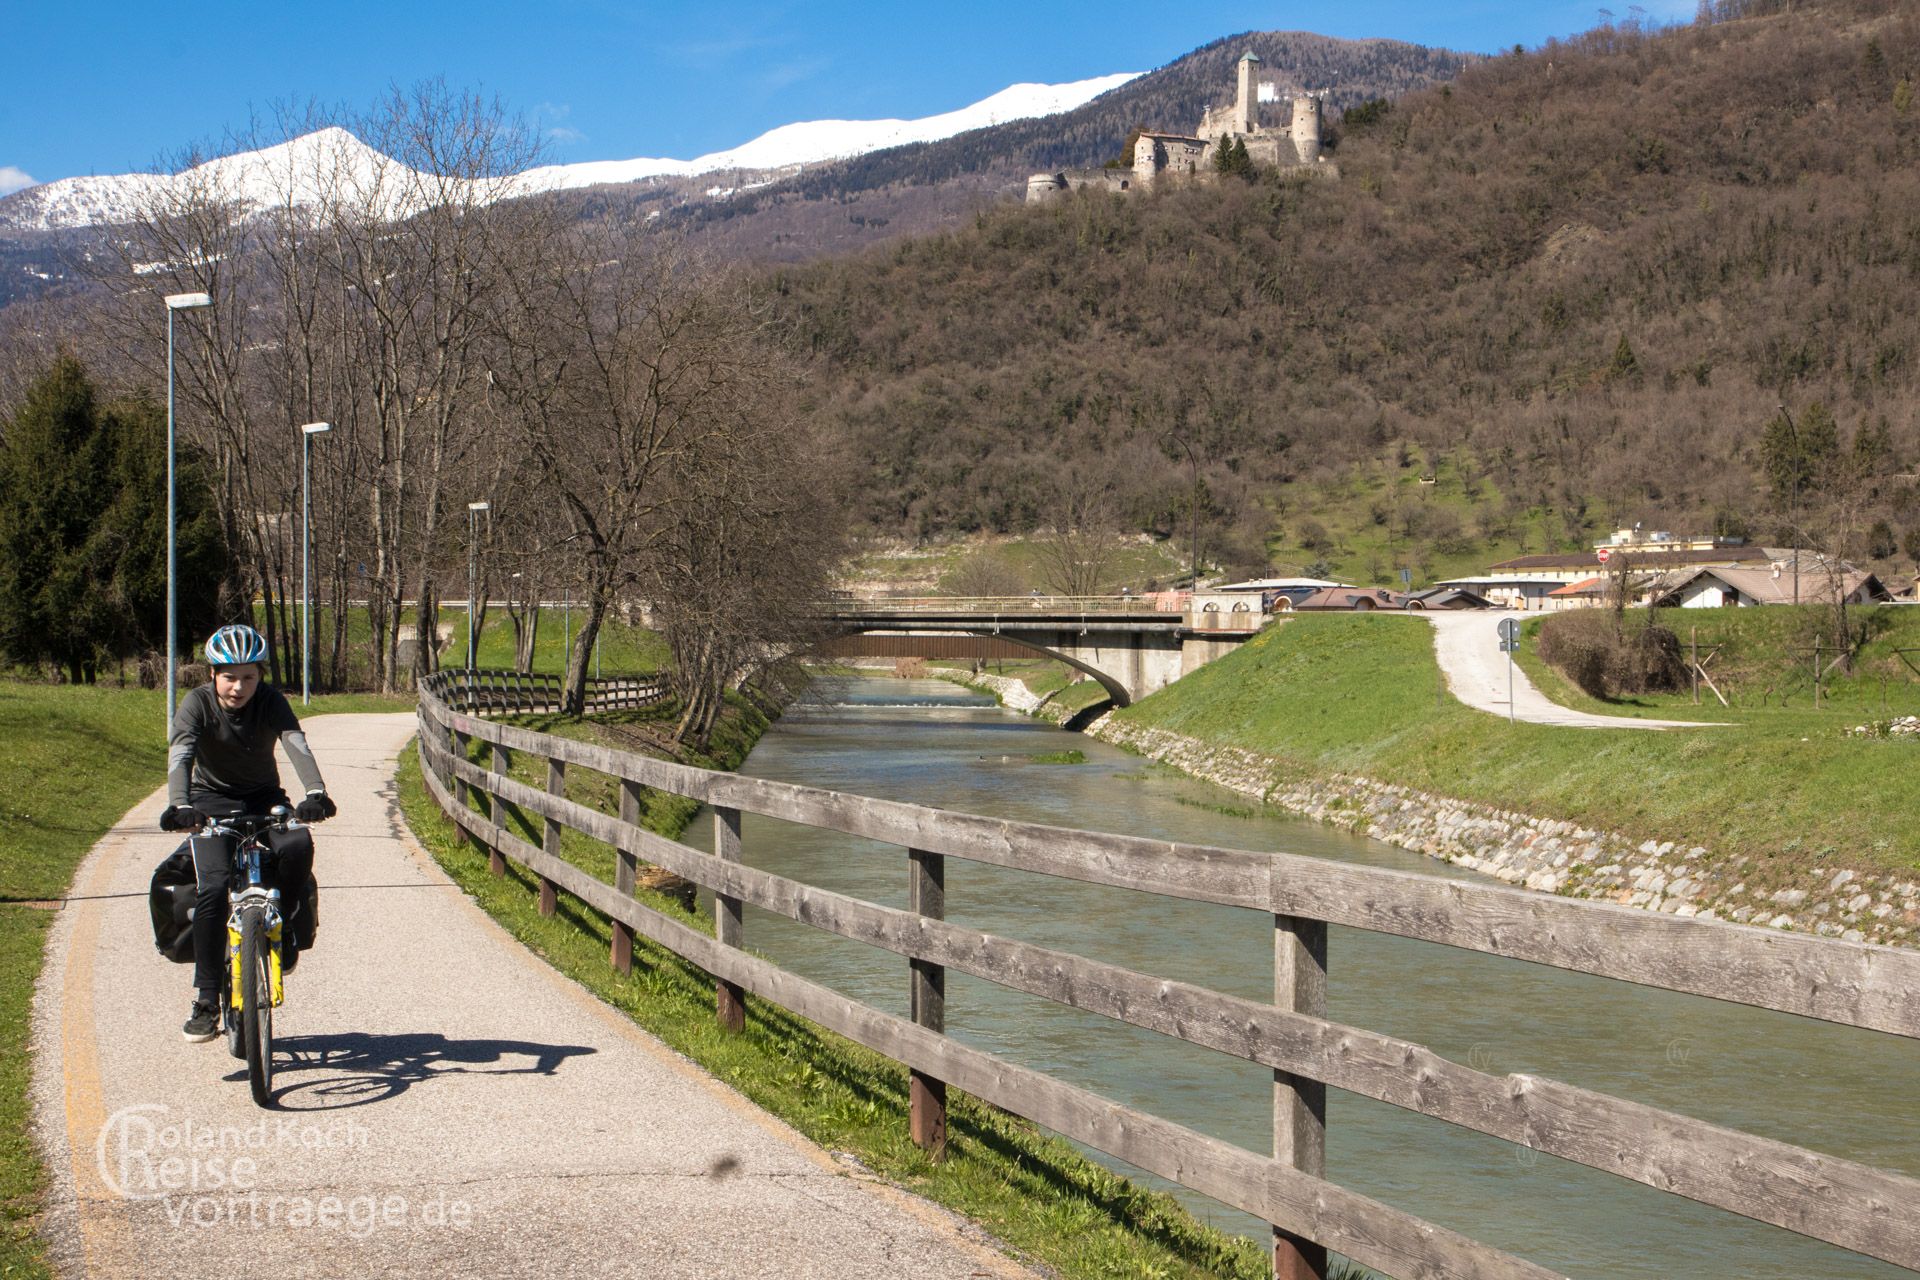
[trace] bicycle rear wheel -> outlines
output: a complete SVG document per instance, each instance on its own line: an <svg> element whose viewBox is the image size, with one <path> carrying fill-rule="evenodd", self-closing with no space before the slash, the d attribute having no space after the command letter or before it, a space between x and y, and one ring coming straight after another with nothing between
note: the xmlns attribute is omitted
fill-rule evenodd
<svg viewBox="0 0 1920 1280"><path fill-rule="evenodd" d="M267 924L264 909L245 910L241 923L241 973L242 981L240 1018L251 1093L256 1104L264 1107L272 1104L272 1004L270 958L272 943L267 935Z"/></svg>

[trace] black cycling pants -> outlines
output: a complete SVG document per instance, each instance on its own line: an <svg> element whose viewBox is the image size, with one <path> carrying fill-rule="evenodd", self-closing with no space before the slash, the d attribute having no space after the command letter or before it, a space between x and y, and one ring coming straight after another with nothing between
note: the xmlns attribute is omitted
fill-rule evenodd
<svg viewBox="0 0 1920 1280"><path fill-rule="evenodd" d="M192 923L195 961L194 986L200 997L218 993L222 984L228 904L227 899L232 840L226 837L194 836L189 841L196 873L197 888L195 909ZM291 833L274 833L268 839L276 855L269 868L268 886L282 891L284 915L293 897L301 893L313 869L313 843L305 830ZM229 817L244 814L265 814L275 805L288 803L284 792L272 791L237 798L198 794L189 798L190 806L210 816Z"/></svg>

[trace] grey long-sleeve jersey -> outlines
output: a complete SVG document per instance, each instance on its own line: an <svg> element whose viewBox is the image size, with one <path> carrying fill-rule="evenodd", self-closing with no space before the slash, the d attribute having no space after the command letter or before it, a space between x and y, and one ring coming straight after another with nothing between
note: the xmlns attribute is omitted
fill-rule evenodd
<svg viewBox="0 0 1920 1280"><path fill-rule="evenodd" d="M211 683L193 689L180 700L170 734L168 791L170 805L186 805L192 792L239 796L281 786L274 754L275 741L282 743L306 792L324 790L324 781L290 703L279 690L263 682L239 712L229 713L219 703Z"/></svg>

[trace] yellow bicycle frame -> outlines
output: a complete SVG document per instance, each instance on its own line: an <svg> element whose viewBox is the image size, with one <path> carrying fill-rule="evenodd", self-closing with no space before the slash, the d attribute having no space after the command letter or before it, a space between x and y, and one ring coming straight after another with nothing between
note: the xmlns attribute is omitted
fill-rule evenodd
<svg viewBox="0 0 1920 1280"><path fill-rule="evenodd" d="M270 1007L281 1007L284 998L280 944L284 922L276 919L266 934L270 945L268 955L269 973ZM228 953L230 976L230 996L232 1007L236 1009L242 1008L242 984L243 980L241 934L231 919L228 928Z"/></svg>

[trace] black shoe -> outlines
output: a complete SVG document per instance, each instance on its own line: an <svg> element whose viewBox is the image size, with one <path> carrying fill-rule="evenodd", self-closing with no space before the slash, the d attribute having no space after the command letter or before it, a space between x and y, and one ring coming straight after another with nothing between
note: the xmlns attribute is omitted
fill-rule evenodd
<svg viewBox="0 0 1920 1280"><path fill-rule="evenodd" d="M291 973L297 966L300 948L289 938L283 941L281 951L281 963L283 975Z"/></svg>
<svg viewBox="0 0 1920 1280"><path fill-rule="evenodd" d="M195 1000L188 1019L182 1029L185 1040L190 1043L210 1041L219 1034L219 1009L213 1002Z"/></svg>

